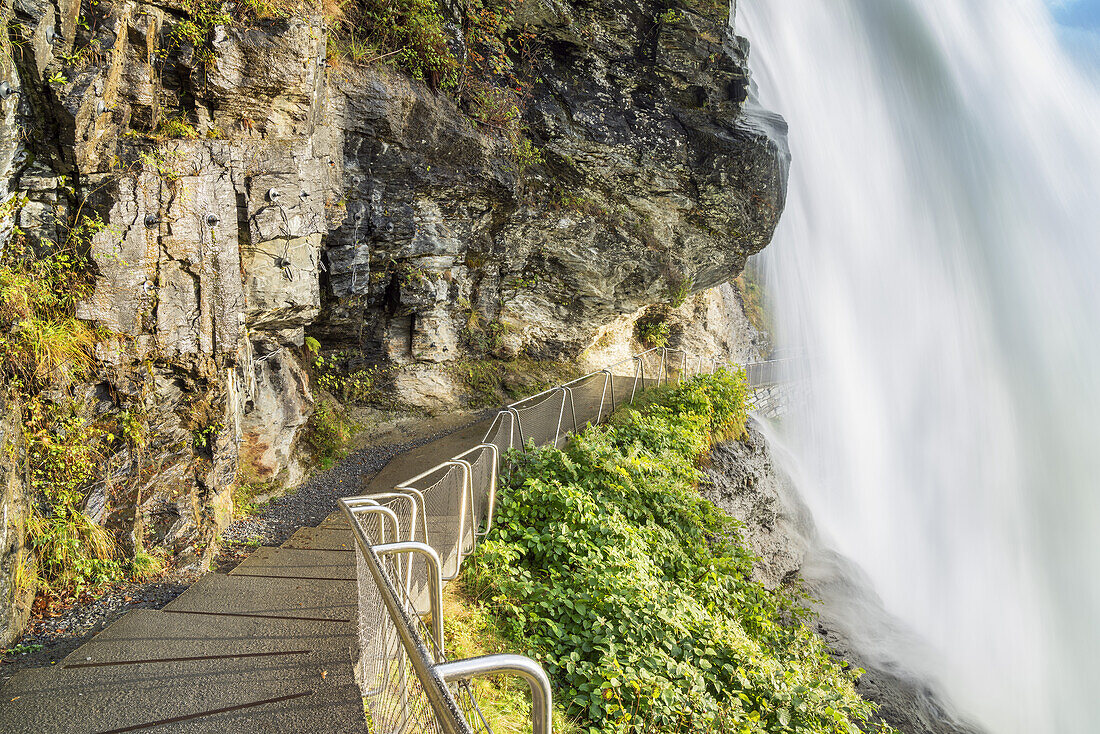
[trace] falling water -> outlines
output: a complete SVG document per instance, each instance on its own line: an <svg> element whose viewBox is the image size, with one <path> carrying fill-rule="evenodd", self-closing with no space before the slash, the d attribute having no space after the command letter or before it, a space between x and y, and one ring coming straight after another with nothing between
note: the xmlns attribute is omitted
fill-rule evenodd
<svg viewBox="0 0 1100 734"><path fill-rule="evenodd" d="M736 27L753 42L751 61L763 104L788 118L793 159L788 210L764 261L781 345L806 350L812 407L786 421L785 435L802 463L803 492L821 529L838 549L863 567L889 610L937 651L936 674L956 703L994 734L1097 734L1100 725L1100 417L1100 96L1066 59L1042 0L742 0Z"/></svg>

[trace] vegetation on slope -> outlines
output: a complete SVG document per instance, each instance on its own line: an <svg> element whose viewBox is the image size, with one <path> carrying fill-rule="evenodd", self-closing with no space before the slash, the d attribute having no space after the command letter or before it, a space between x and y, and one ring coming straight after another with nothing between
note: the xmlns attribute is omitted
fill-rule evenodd
<svg viewBox="0 0 1100 734"><path fill-rule="evenodd" d="M13 578L19 587L72 594L127 576L143 580L160 574L164 562L137 543L132 558L125 558L112 534L84 512L89 491L107 481L108 457L126 448L139 454L146 439L141 417L129 412L90 415L81 405L73 387L93 373L93 350L99 336L88 324L76 318L76 303L90 293L91 275L87 252L90 238L105 227L98 217L78 214L72 222L58 221L59 241L41 240L34 249L16 226L0 260L0 382L7 398L20 406L26 449L25 475L35 498L27 527L29 552L18 558ZM8 216L26 201L14 196L3 207L0 216Z"/></svg>
<svg viewBox="0 0 1100 734"><path fill-rule="evenodd" d="M802 623L807 613L800 598L788 592L770 592L750 579L752 555L737 542L737 523L698 495L695 486L700 476L697 464L714 442L740 436L746 419L744 374L722 372L649 393L644 404L620 410L609 424L588 429L564 450L546 448L515 456L516 467L500 495L494 530L467 567L466 586L490 608L503 635L544 664L568 713L593 734L629 732L793 732L847 734L857 731L891 731L871 722L875 710L853 690L854 673L844 671L831 660L822 642Z"/></svg>

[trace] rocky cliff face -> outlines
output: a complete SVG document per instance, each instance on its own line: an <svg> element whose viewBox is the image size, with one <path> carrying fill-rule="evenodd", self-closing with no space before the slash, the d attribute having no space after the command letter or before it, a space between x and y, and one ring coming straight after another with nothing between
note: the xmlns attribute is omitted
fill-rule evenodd
<svg viewBox="0 0 1100 734"><path fill-rule="evenodd" d="M383 64L333 64L327 24L315 9L266 20L233 20L217 3L7 0L7 27L0 125L0 175L7 257L42 257L73 239L74 224L93 221L76 246L91 258L94 281L75 307L75 317L96 328L90 377L71 384L56 379L39 397L91 421L126 420L129 443L104 442L99 480L90 488L84 509L133 545L165 547L185 564L204 565L232 511L232 488L241 481L296 482L305 468L299 443L318 391L306 342L343 373L369 374L400 405L433 411L462 407L469 388L456 364L522 359L593 365L630 349L637 318L655 313L670 325L672 342L715 356L745 358L755 349L731 281L749 256L768 243L783 207L787 162L782 121L748 103L747 45L727 27L724 8L624 0L600 3L523 0L511 25L538 39L522 113L523 142L472 118L456 99ZM464 53L461 5L447 3L453 47Z"/></svg>

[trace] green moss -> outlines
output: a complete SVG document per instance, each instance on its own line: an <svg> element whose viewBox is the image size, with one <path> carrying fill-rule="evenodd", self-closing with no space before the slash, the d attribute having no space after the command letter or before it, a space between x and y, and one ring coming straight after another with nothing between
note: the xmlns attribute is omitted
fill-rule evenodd
<svg viewBox="0 0 1100 734"><path fill-rule="evenodd" d="M256 502L257 497L265 495L271 495L279 491L280 487L274 480L239 483L232 493L232 497L235 514L244 516L253 515L262 509L265 503Z"/></svg>
<svg viewBox="0 0 1100 734"><path fill-rule="evenodd" d="M746 418L744 373L721 372L650 392L642 402L617 412L608 424L587 429L564 450L545 448L513 456L514 470L498 496L497 518L492 531L463 570L470 593L486 605L502 637L542 662L554 683L557 700L591 734L715 732L837 734L894 730L872 723L874 708L857 695L852 681L860 672L847 672L832 661L824 645L804 623L810 616L797 594L770 591L750 579L753 556L737 539L738 524L698 495L699 462L714 442L742 435Z"/></svg>
<svg viewBox="0 0 1100 734"><path fill-rule="evenodd" d="M495 407L537 393L568 381L580 375L576 365L550 360L540 360L523 357L512 360L485 359L477 360L459 360L452 364L453 373L467 388L470 407L478 408Z"/></svg>

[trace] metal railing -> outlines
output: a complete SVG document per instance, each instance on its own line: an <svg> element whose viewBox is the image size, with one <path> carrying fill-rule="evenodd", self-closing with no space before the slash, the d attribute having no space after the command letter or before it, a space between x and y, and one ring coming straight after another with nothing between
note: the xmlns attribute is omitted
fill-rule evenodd
<svg viewBox="0 0 1100 734"><path fill-rule="evenodd" d="M562 447L570 434L604 421L620 404L632 402L640 390L715 372L721 363L676 349L654 348L506 406L497 413L480 443L385 492L341 500L341 506L356 532L361 656L357 672L373 727L378 734L491 732L470 691L467 679L481 675L505 673L522 676L531 685L534 734L550 734L551 693L546 675L534 660L513 655L446 661L442 631L442 584L459 576L463 559L470 555L492 526L497 487L509 450L548 445ZM746 365L750 384L771 385L781 374L774 362Z"/></svg>
<svg viewBox="0 0 1100 734"><path fill-rule="evenodd" d="M445 657L442 603L442 562L436 550L423 542L387 539L415 535L419 524L411 514L400 515L383 503L401 500L397 495L379 500L366 497L339 500L354 532L359 596L360 659L357 668L357 678L365 699L370 729L375 734L472 734L491 731L471 692L469 681L479 676L504 673L519 675L528 682L532 695L533 734L551 734L552 693L548 679L539 664L521 656L505 654L450 661ZM427 610L412 570L415 560L423 562Z"/></svg>

